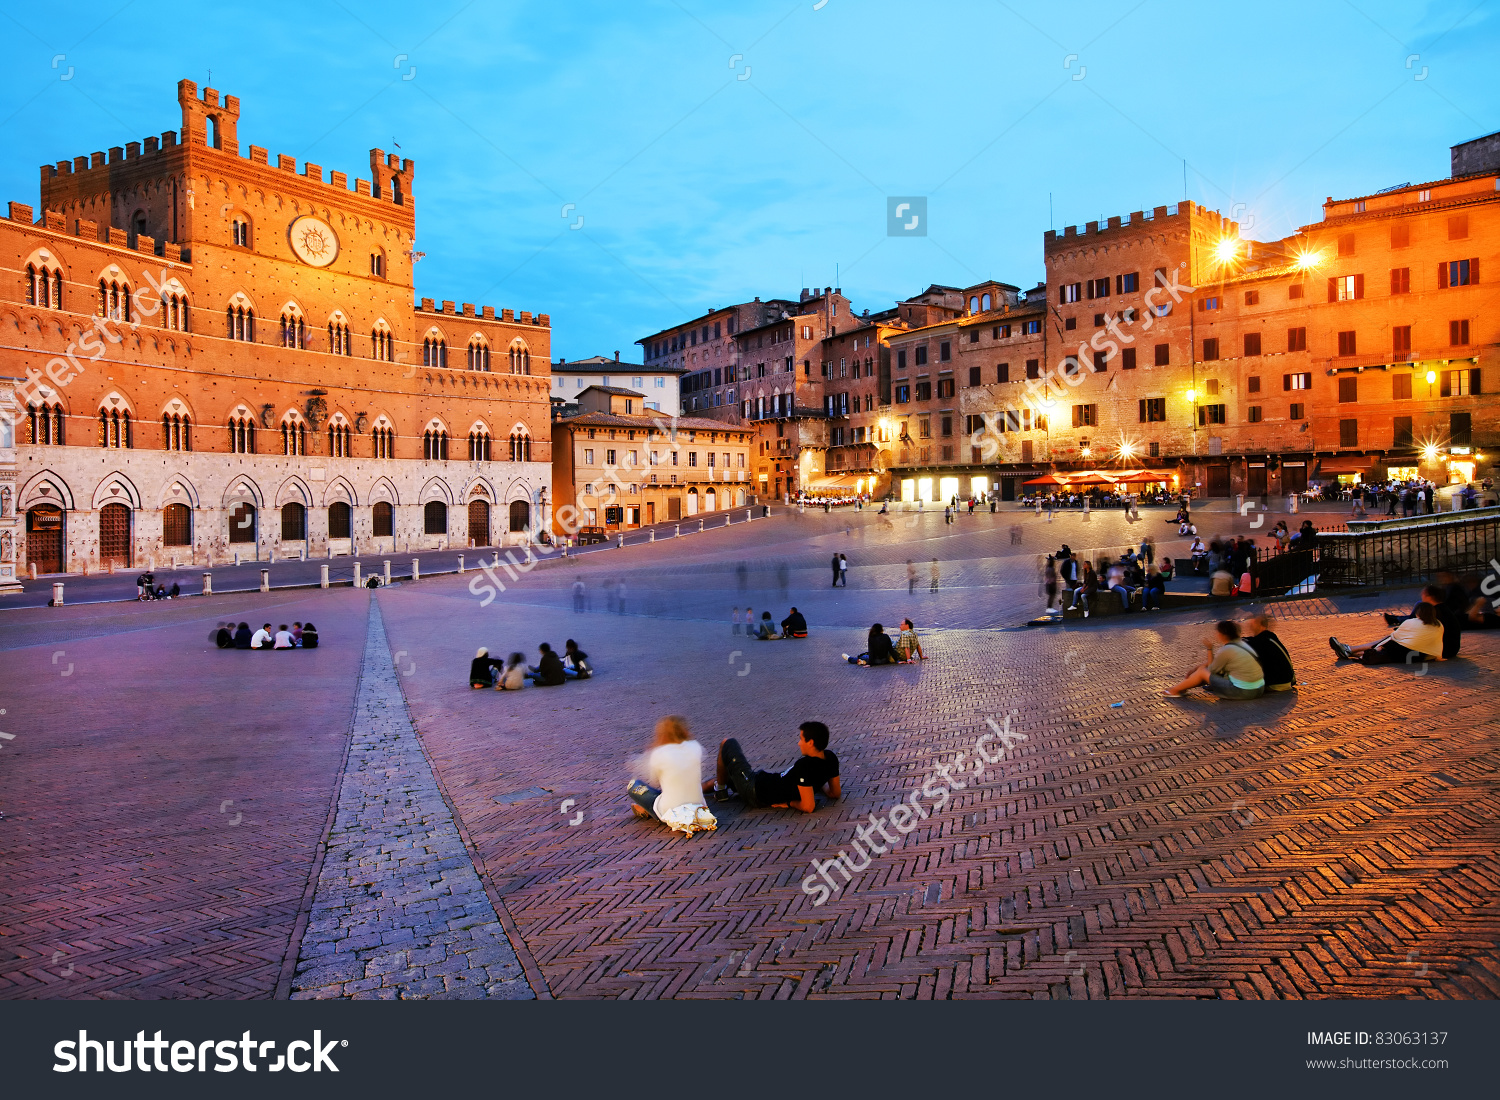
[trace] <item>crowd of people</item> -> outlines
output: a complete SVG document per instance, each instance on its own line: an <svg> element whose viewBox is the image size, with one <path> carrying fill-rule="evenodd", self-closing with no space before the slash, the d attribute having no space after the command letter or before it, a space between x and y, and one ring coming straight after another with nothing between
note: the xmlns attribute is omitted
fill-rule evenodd
<svg viewBox="0 0 1500 1100"><path fill-rule="evenodd" d="M563 655L559 656L547 642L540 643L538 665L527 667L523 652L512 652L504 661L490 656L487 647L479 647L471 663L469 681L471 689L518 690L529 683L539 686L559 686L573 680L589 679L594 671L588 657L575 640L567 639Z"/></svg>
<svg viewBox="0 0 1500 1100"><path fill-rule="evenodd" d="M136 581L137 589L137 601L144 601L177 598L180 594L180 586L175 580L169 590L166 586L157 583L154 573L148 570L139 576Z"/></svg>
<svg viewBox="0 0 1500 1100"><path fill-rule="evenodd" d="M283 623L273 631L272 624L266 623L259 629L252 632L247 622L236 623L229 621L217 623L212 639L218 649L235 649L268 651L318 648L319 642L318 631L313 623L294 622L290 627Z"/></svg>
<svg viewBox="0 0 1500 1100"><path fill-rule="evenodd" d="M1127 548L1117 560L1102 555L1096 563L1079 556L1065 543L1056 553L1047 556L1043 565L1043 584L1047 601L1046 614L1061 615L1064 610L1078 609L1086 619L1095 608L1102 591L1118 601L1122 612L1159 610L1168 584L1175 577L1176 567L1170 556L1156 560L1154 540L1147 536L1138 550Z"/></svg>

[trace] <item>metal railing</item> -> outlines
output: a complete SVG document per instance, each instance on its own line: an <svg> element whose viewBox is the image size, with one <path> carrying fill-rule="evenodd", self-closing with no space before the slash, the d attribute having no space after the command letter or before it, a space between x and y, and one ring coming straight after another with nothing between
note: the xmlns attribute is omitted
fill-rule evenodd
<svg viewBox="0 0 1500 1100"><path fill-rule="evenodd" d="M1385 529L1346 531L1319 531L1314 548L1282 553L1264 549L1255 567L1257 591L1269 595L1284 594L1316 574L1319 585L1374 586L1423 582L1442 570L1460 574L1486 571L1492 560L1500 559L1500 515L1467 516L1461 512Z"/></svg>

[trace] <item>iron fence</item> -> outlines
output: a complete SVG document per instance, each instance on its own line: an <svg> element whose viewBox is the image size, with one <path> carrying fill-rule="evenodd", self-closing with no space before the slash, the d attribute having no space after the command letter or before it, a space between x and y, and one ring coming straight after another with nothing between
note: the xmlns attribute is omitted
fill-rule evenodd
<svg viewBox="0 0 1500 1100"><path fill-rule="evenodd" d="M1320 585L1374 586L1423 582L1442 570L1460 574L1485 571L1492 560L1500 559L1500 516L1466 517L1459 515L1449 518L1434 518L1430 522L1381 530L1353 531L1319 531L1314 549L1285 552L1263 551L1256 565L1257 589L1267 595L1283 594L1315 575Z"/></svg>

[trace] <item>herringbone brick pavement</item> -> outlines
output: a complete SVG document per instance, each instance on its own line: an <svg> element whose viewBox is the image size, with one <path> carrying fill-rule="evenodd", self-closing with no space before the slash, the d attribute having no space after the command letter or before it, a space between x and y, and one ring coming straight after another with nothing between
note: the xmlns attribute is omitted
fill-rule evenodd
<svg viewBox="0 0 1500 1100"><path fill-rule="evenodd" d="M0 997L137 998L270 997L284 965L338 778L365 634L366 593L307 593L7 612L0 625L5 675L0 691L0 728L12 734L0 754ZM219 616L259 622L314 618L322 633L322 648L287 655L216 650L207 639Z"/></svg>

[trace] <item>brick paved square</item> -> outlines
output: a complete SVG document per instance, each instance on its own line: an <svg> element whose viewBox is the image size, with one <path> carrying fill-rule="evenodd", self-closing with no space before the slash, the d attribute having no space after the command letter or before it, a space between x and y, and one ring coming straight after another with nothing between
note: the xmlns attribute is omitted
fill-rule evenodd
<svg viewBox="0 0 1500 1100"><path fill-rule="evenodd" d="M1138 543L1144 527L1169 554L1178 541L1117 515L1034 517L860 514L802 515L542 564L483 607L469 576L433 578L377 594L339 590L3 613L0 638L10 668L0 727L17 735L0 753L1 996L152 996L741 998L1492 997L1499 993L1495 682L1500 635L1466 634L1462 659L1414 673L1335 664L1324 639L1380 634L1379 611L1409 598L1327 596L1287 606L1277 627L1298 665L1299 691L1240 704L1158 696L1192 661L1215 608L1022 631L1013 627L1038 610L1036 555L1068 541L1076 550ZM682 712L708 750L733 735L761 768L791 764L798 721L826 720L842 765L843 799L809 815L716 803L719 830L689 839L630 817L622 789L657 717ZM506 693L468 690L463 678L476 645L499 655L574 637L599 670L592 681ZM219 653L203 644L216 615L253 616L317 618L325 646L297 656ZM803 882L852 846L859 827L916 794L926 815L817 900ZM876 618L891 628L910 614L931 660L911 667L860 669L843 663ZM731 631L730 607L783 614L795 603L810 619L808 640L762 643ZM906 562L940 561L940 590L907 592ZM827 558L839 550L851 559L849 588L827 589ZM964 780L940 805L922 789L942 767ZM584 579L593 611L573 611L573 580Z"/></svg>

